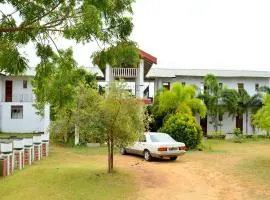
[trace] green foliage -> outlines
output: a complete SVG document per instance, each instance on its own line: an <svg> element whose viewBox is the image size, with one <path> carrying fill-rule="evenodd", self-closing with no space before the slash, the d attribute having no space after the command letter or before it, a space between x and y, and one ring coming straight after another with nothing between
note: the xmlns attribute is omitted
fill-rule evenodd
<svg viewBox="0 0 270 200"><path fill-rule="evenodd" d="M93 88L97 88L97 84L95 76L81 68L78 67L76 62L73 58L73 54L71 48L66 50L59 50L59 55L52 53L52 56L47 58L40 63L37 67L36 71L36 75L32 83L34 92L36 96L36 103L34 104L40 114L43 114L44 106L47 103L51 104L52 112L52 119L55 119L55 113L62 112L59 110L66 107L68 108L74 106L74 100L76 96L76 88L81 81Z"/></svg>
<svg viewBox="0 0 270 200"><path fill-rule="evenodd" d="M209 116L210 120L210 124L212 124L216 132L218 131L218 127L221 125L218 119L218 116L223 114L223 112L222 108L219 103L220 103L220 99L222 88L219 87L217 78L212 74L207 74L204 78L204 90L202 94L200 94L201 97L206 105L207 109L207 115Z"/></svg>
<svg viewBox="0 0 270 200"><path fill-rule="evenodd" d="M184 142L189 149L193 149L197 147L200 143L202 138L202 130L200 126L196 121L194 117L187 114L184 114L178 113L174 115L168 118L168 119L164 124L164 126L159 130L162 132L167 133L171 136L177 141L182 142Z"/></svg>
<svg viewBox="0 0 270 200"><path fill-rule="evenodd" d="M108 65L112 67L116 67L127 68L137 67L140 61L139 53L135 43L131 42L122 42L124 43L119 43L108 48L107 49L95 52L92 56L93 60L93 64L99 66L101 70L105 71L106 65Z"/></svg>
<svg viewBox="0 0 270 200"><path fill-rule="evenodd" d="M39 56L40 46L44 46L43 50L48 49L47 46L55 45L54 37L62 37L80 42L91 42L93 41L100 42L106 46L116 44L122 41L126 41L132 30L133 26L131 21L132 7L133 0L105 0L101 1L93 0L87 0L77 1L73 0L51 1L44 0L34 1L22 1L6 0L0 2L0 62L1 70L8 73L21 73L27 68L27 61L23 55L19 52L19 48L25 45L29 42L33 42L36 46L37 55ZM47 53L51 51L43 51L42 60ZM7 7L10 9L5 9Z"/></svg>
<svg viewBox="0 0 270 200"><path fill-rule="evenodd" d="M270 130L270 96L268 93L265 97L263 104L263 107L257 111L257 112L253 117L253 124L257 127L261 129L266 130L268 133Z"/></svg>
<svg viewBox="0 0 270 200"><path fill-rule="evenodd" d="M244 138L243 135L242 130L241 132L240 128L234 128L233 130L234 138L234 142L238 143L242 143Z"/></svg>

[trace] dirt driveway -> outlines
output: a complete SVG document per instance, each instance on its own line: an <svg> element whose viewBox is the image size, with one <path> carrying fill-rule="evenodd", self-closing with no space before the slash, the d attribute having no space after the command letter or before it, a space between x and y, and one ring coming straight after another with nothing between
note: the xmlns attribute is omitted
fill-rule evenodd
<svg viewBox="0 0 270 200"><path fill-rule="evenodd" d="M124 156L118 155L116 158L116 163L127 170L131 170L137 179L138 189L138 197L135 199L142 200L183 200L232 200L251 199L245 195L247 195L245 187L232 176L223 174L219 171L212 168L205 167L200 160L196 161L188 156L179 157L176 161L163 161L145 162L142 158L130 155Z"/></svg>

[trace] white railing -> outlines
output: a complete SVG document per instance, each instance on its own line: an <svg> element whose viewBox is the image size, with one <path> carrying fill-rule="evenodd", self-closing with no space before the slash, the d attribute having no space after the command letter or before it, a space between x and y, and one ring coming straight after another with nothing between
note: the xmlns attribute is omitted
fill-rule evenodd
<svg viewBox="0 0 270 200"><path fill-rule="evenodd" d="M6 95L4 94L2 94L2 99L1 97L2 102L32 102L34 101L34 95L31 93L13 93L12 96L12 100L10 101L10 99L6 99Z"/></svg>
<svg viewBox="0 0 270 200"><path fill-rule="evenodd" d="M132 78L136 77L138 73L138 69L136 68L112 68L111 71L112 69L111 73L112 71L112 76L117 77Z"/></svg>

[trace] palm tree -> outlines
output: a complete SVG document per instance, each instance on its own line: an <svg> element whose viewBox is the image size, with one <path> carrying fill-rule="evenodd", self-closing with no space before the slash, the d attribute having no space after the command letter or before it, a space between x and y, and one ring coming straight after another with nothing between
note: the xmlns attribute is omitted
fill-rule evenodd
<svg viewBox="0 0 270 200"><path fill-rule="evenodd" d="M155 100L159 102L159 105L157 111L158 114L166 114L166 116L176 113L186 113L192 115L196 115L194 114L199 113L201 117L205 117L206 113L206 107L202 100L198 99L200 98L195 98L196 92L196 88L192 86L183 86L182 84L178 83L174 83L171 90L166 90L162 92L158 95L158 101L157 99Z"/></svg>
<svg viewBox="0 0 270 200"><path fill-rule="evenodd" d="M218 127L220 123L218 118L221 113L222 115L222 111L220 105L220 98L222 89L219 85L217 78L212 74L207 74L204 78L204 90L199 96L199 98L203 99L203 100L206 105L207 109L207 114L210 118L210 122L213 126L216 132L217 130L218 132Z"/></svg>
<svg viewBox="0 0 270 200"><path fill-rule="evenodd" d="M246 128L246 133L248 133L248 126L249 112L251 111L252 115L253 114L261 107L262 103L262 94L258 93L252 96L249 95L246 90L241 88L238 91L234 89L224 89L221 96L222 98L222 104L226 111L228 112L229 116L232 116L233 118L237 116L242 116L244 113L246 116L246 125L245 130Z"/></svg>
<svg viewBox="0 0 270 200"><path fill-rule="evenodd" d="M270 87L268 86L261 86L259 89L259 91L263 92L267 94L270 94Z"/></svg>

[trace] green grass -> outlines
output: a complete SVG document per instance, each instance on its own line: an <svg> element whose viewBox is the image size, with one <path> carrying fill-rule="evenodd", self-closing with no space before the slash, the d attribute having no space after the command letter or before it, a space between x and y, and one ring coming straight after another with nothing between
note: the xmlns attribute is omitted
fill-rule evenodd
<svg viewBox="0 0 270 200"><path fill-rule="evenodd" d="M28 138L33 137L33 135L37 134L35 133L0 133L0 138L7 138L11 137L24 138Z"/></svg>
<svg viewBox="0 0 270 200"><path fill-rule="evenodd" d="M45 158L41 161L35 162L33 166L29 166L25 169L21 171L17 171L14 175L0 180L0 195L1 199L9 200L18 199L38 199L42 200L48 199L53 200L68 199L72 200L83 199L95 200L104 199L125 199L134 193L134 178L129 174L121 170L121 172L116 171L114 174L107 174L106 158L105 149L101 147L101 152L99 149L79 148L71 148L56 146L54 146L49 157Z"/></svg>

